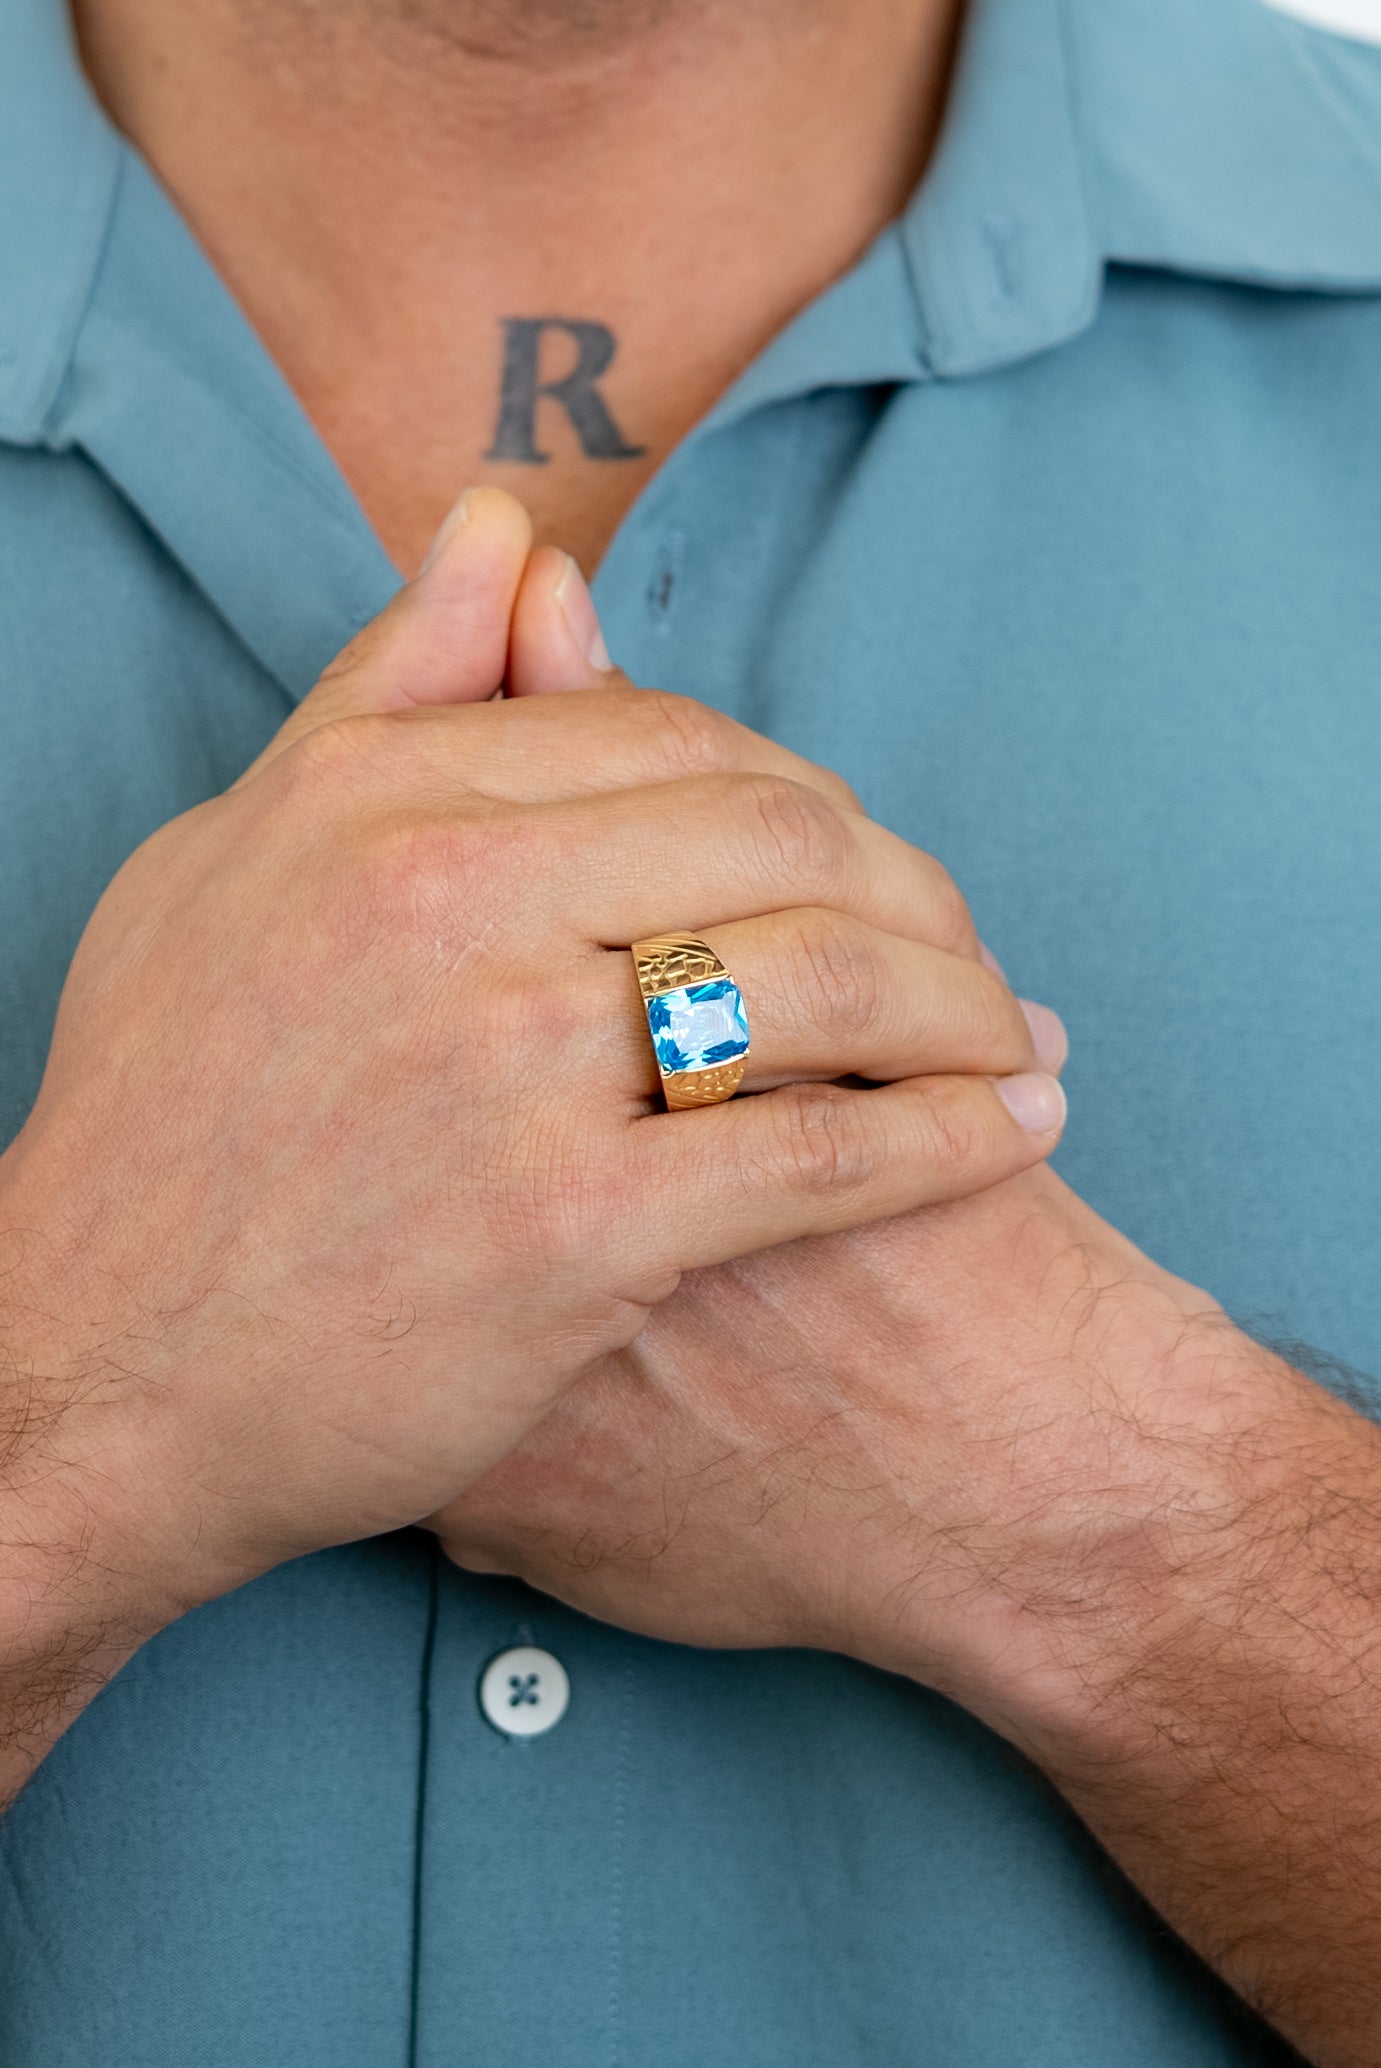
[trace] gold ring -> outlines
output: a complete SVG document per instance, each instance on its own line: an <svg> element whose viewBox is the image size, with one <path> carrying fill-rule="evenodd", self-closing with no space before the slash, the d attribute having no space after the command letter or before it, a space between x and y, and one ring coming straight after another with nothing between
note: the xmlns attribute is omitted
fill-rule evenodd
<svg viewBox="0 0 1381 2068"><path fill-rule="evenodd" d="M650 1034L668 1108L674 1110L722 1102L732 1097L742 1082L749 1045L748 1021L742 995L720 960L702 940L690 934L671 934L633 942L631 949L646 1010Z"/></svg>

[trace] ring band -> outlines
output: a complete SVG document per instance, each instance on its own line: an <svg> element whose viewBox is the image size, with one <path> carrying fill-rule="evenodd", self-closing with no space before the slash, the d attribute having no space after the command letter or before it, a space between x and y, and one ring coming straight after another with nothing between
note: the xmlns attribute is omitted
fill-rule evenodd
<svg viewBox="0 0 1381 2068"><path fill-rule="evenodd" d="M722 1102L732 1097L742 1082L749 1045L748 1021L742 995L721 961L703 941L690 934L671 934L634 942L631 949L646 1010L650 1034L668 1108L674 1110Z"/></svg>

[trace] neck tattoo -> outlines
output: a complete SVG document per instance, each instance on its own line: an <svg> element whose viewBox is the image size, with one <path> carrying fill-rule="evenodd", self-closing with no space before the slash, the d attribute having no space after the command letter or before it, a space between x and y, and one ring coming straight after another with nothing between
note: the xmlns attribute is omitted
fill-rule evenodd
<svg viewBox="0 0 1381 2068"><path fill-rule="evenodd" d="M597 385L612 363L618 346L614 334L605 324L577 318L547 316L502 318L505 340L497 425L486 459L542 465L552 456L537 445L538 402L545 400L561 406L588 459L629 460L641 457L647 448L626 441ZM556 378L540 376L543 336L549 332L563 333L576 347L575 363Z"/></svg>

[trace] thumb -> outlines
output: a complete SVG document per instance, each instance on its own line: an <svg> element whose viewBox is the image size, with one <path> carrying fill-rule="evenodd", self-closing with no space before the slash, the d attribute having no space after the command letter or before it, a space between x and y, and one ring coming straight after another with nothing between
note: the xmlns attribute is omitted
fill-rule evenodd
<svg viewBox="0 0 1381 2068"><path fill-rule="evenodd" d="M608 686L614 673L588 586L571 555L545 545L533 553L524 574L513 611L508 674L509 693L516 697Z"/></svg>
<svg viewBox="0 0 1381 2068"><path fill-rule="evenodd" d="M240 781L246 781L308 731L345 716L448 703L474 703L491 697L504 683L511 618L531 547L532 525L524 505L502 490L481 485L467 490L450 511L416 577L342 650Z"/></svg>

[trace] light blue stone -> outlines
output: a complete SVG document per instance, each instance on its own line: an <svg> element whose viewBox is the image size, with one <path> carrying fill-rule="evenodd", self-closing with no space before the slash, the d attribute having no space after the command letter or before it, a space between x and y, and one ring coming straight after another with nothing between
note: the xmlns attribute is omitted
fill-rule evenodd
<svg viewBox="0 0 1381 2068"><path fill-rule="evenodd" d="M743 1056L750 1043L745 1005L736 985L725 977L677 989L646 1001L650 1029L661 1069L669 1074L713 1068Z"/></svg>

